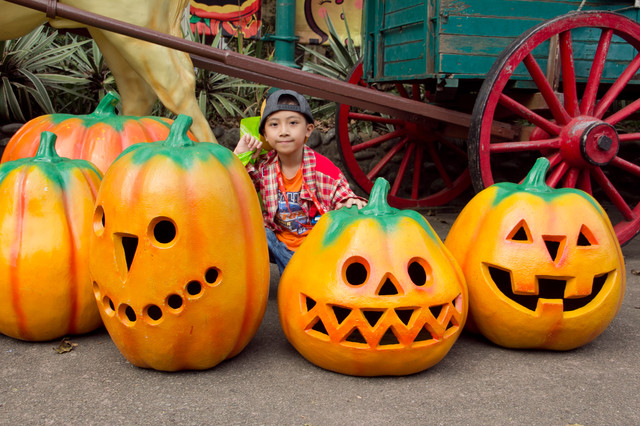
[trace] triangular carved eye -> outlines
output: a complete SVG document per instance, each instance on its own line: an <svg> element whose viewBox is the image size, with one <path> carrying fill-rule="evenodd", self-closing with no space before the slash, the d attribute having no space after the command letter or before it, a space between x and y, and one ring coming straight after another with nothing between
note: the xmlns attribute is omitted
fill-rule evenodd
<svg viewBox="0 0 640 426"><path fill-rule="evenodd" d="M521 220L513 229L508 235L507 239L513 241L527 243L531 243L532 241L531 234L529 229L525 220Z"/></svg>
<svg viewBox="0 0 640 426"><path fill-rule="evenodd" d="M578 237L577 244L577 246L588 246L597 245L597 242L593 234L590 230L589 228L584 225L581 228L580 233Z"/></svg>

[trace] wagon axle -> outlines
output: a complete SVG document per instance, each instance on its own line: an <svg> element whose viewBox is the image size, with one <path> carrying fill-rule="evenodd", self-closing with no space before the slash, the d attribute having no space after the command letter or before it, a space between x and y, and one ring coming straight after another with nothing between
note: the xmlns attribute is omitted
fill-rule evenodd
<svg viewBox="0 0 640 426"><path fill-rule="evenodd" d="M580 116L570 121L563 129L560 136L562 142L560 152L562 159L572 167L583 168L593 166L605 166L611 162L619 152L619 138L616 129L611 125L600 120L589 117Z"/></svg>

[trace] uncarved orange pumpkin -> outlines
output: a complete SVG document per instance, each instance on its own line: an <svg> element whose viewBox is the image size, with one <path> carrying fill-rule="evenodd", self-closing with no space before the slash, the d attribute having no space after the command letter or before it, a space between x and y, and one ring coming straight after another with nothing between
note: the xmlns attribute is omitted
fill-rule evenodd
<svg viewBox="0 0 640 426"><path fill-rule="evenodd" d="M82 159L92 162L104 174L109 166L122 151L132 144L162 140L167 137L172 120L164 118L148 116L142 117L116 115L115 108L119 101L119 96L114 92L109 92L103 98L94 112L87 115L55 114L44 115L31 120L19 129L9 141L2 156L2 162L10 161L33 156L37 149L42 131L49 131L57 134L56 151L60 156L76 159Z"/></svg>
<svg viewBox="0 0 640 426"><path fill-rule="evenodd" d="M258 329L266 307L270 275L267 245L258 198L253 185L241 162L230 150L213 143L195 143L186 136L192 120L182 114L176 120L166 141L134 145L123 152L106 173L97 198L91 243L91 270L95 295L105 326L119 350L134 365L168 371L209 368L239 353L247 344Z"/></svg>
<svg viewBox="0 0 640 426"><path fill-rule="evenodd" d="M55 134L44 132L41 137L40 147L35 157L7 162L0 167L0 332L15 338L32 341L50 340L71 334L82 334L96 329L102 323L93 296L89 270L89 245L94 203L102 176L94 166L84 160L72 160L59 157L54 150Z"/></svg>
<svg viewBox="0 0 640 426"><path fill-rule="evenodd" d="M625 284L624 259L613 228L604 210L592 197L583 191L567 188L553 189L546 185L545 177L550 162L545 158L540 158L522 184L506 183L495 184L476 195L464 208L453 225L445 242L464 272L470 292L470 323L487 338L499 345L512 348L527 348L569 350L586 344L602 333L614 318L623 300Z"/></svg>

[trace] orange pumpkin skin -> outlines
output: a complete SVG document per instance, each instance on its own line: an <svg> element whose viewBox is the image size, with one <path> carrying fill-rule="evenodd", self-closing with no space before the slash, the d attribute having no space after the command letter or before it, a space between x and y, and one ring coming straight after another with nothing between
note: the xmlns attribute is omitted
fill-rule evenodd
<svg viewBox="0 0 640 426"><path fill-rule="evenodd" d="M493 185L476 195L461 212L444 242L459 263L466 277L470 295L469 323L490 340L503 347L560 350L569 350L587 344L603 332L616 315L623 300L625 285L625 272L623 256L612 226L605 212L592 197L582 191L571 189L552 189L543 182L549 162L540 158L523 184L502 183Z"/></svg>
<svg viewBox="0 0 640 426"><path fill-rule="evenodd" d="M56 151L60 156L76 159L83 159L92 163L104 174L110 165L121 152L131 144L163 140L167 137L172 120L158 117L146 117L120 116L115 113L115 107L119 101L119 96L114 92L109 92L103 98L94 112L87 115L53 114L45 115L32 119L19 129L9 141L2 156L1 162L5 162L33 156L37 149L42 131L49 131L57 134Z"/></svg>
<svg viewBox="0 0 640 426"><path fill-rule="evenodd" d="M0 332L14 338L31 341L45 341L71 334L84 334L99 327L101 322L92 291L88 255L94 203L100 183L101 175L95 167L86 161L61 158L54 151L55 134L43 132L41 145L36 157L9 162L0 166L0 291Z"/></svg>
<svg viewBox="0 0 640 426"><path fill-rule="evenodd" d="M460 334L467 316L468 298L464 278L457 264L425 219L415 212L396 210L385 204L389 184L383 179L377 179L368 206L359 211L356 207L329 212L322 217L290 260L279 283L278 303L281 326L290 343L309 361L323 368L345 374L361 376L406 375L424 370L438 363L448 352Z"/></svg>
<svg viewBox="0 0 640 426"><path fill-rule="evenodd" d="M214 143L194 143L185 135L192 119L182 115L176 120L166 141L134 145L124 152L113 164L105 176L97 198L91 246L90 270L101 316L112 339L126 359L136 366L168 371L210 368L241 351L257 331L266 309L270 276L267 245L257 194L242 164L228 149Z"/></svg>

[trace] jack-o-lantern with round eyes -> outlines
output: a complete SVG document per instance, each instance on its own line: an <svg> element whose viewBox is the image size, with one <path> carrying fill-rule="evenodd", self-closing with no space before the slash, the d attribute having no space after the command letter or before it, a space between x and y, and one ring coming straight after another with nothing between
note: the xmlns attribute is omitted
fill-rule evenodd
<svg viewBox="0 0 640 426"><path fill-rule="evenodd" d="M508 183L495 184L476 195L461 212L444 242L461 266L468 284L470 297L469 324L494 343L505 347L568 350L587 344L603 332L615 316L623 300L625 284L625 273L623 256L610 220L600 205L586 192L567 188L553 189L546 185L545 178L550 162L540 157L522 184Z"/></svg>
<svg viewBox="0 0 640 426"><path fill-rule="evenodd" d="M268 251L257 194L242 164L230 150L214 143L195 143L186 136L192 118L180 115L175 121L166 141L133 145L122 153L106 174L97 197L90 250L90 270L100 313L111 338L124 356L134 365L168 371L209 368L241 351L257 331L266 307L269 282Z"/></svg>
<svg viewBox="0 0 640 426"><path fill-rule="evenodd" d="M360 210L355 207L331 211L324 215L292 257L281 278L278 294L279 316L284 333L293 346L309 361L323 368L345 374L362 376L403 375L419 372L436 364L446 355L458 337L466 320L468 305L466 283L457 264L423 216L413 211L401 211L387 205L386 198L390 184L380 177L375 183L368 206Z"/></svg>

